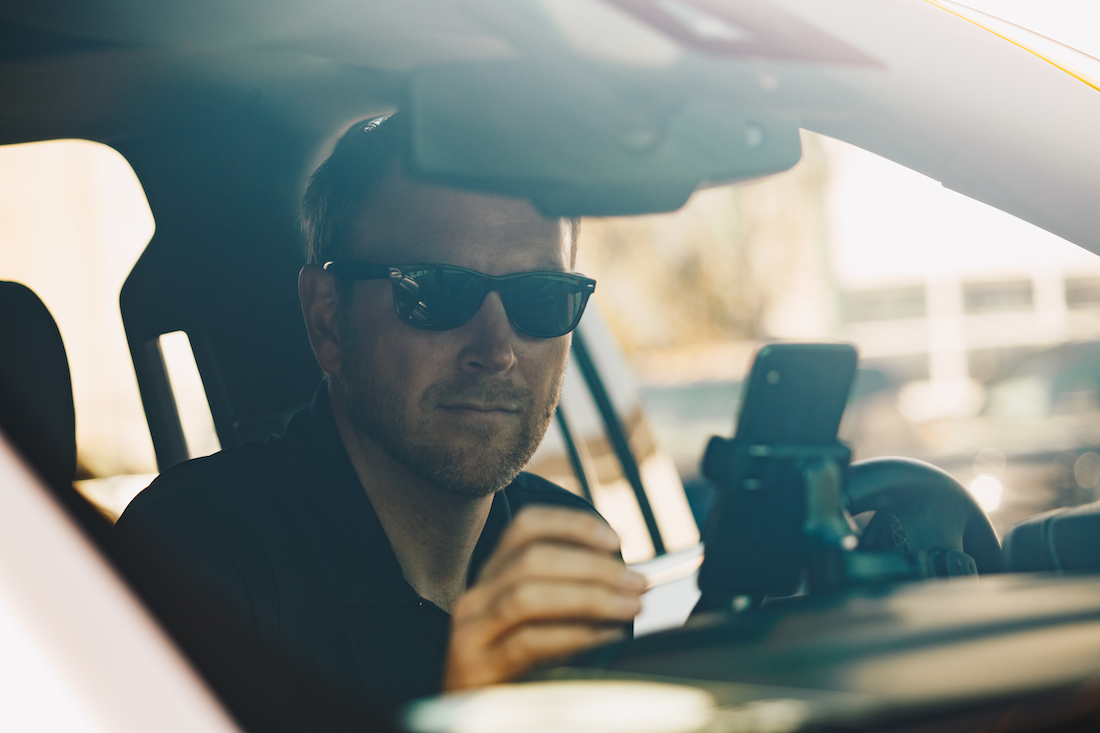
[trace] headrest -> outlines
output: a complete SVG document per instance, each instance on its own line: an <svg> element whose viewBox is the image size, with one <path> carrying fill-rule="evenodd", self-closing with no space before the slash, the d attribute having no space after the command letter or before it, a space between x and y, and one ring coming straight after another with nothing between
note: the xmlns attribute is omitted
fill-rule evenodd
<svg viewBox="0 0 1100 733"><path fill-rule="evenodd" d="M44 479L54 486L71 486L76 468L75 415L70 374L65 349L56 323L42 301L28 288L18 283L0 281L0 429Z"/></svg>
<svg viewBox="0 0 1100 733"><path fill-rule="evenodd" d="M1100 502L1058 509L1024 519L1011 529L1004 544L1005 570L1012 572L1067 572L1076 571L1100 572Z"/></svg>

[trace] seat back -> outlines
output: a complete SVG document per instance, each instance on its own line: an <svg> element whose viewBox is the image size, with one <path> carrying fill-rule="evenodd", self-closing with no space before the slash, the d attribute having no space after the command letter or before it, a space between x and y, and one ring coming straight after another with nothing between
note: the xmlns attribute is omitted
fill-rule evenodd
<svg viewBox="0 0 1100 733"><path fill-rule="evenodd" d="M48 309L33 291L19 283L3 281L0 285L0 428L41 477L55 488L70 486L74 478L77 463L74 402L68 361L59 330Z"/></svg>
<svg viewBox="0 0 1100 733"><path fill-rule="evenodd" d="M292 414L309 402L322 374L309 345L297 295L296 277L304 259L304 246L295 215L308 157L316 142L281 131L252 127L241 122L241 128L228 125L215 131L187 126L159 131L170 138L122 142L118 147L140 177L158 230L127 278L120 296L122 317L160 471L190 458L159 341L161 335L180 330L188 335L221 446L226 448L281 432ZM211 139L219 141L217 150L210 149Z"/></svg>
<svg viewBox="0 0 1100 733"><path fill-rule="evenodd" d="M1100 572L1100 502L1054 510L1024 520L1011 529L1004 542L1004 567L1009 572Z"/></svg>
<svg viewBox="0 0 1100 733"><path fill-rule="evenodd" d="M308 343L294 284L294 271L280 273L285 295L261 287L235 290L213 279L163 266L167 252L151 244L131 274L123 290L121 302L127 336L160 471L190 458L159 340L161 335L181 330L188 335L221 446L225 448L265 438L269 433L281 433L293 413L309 402L321 374Z"/></svg>

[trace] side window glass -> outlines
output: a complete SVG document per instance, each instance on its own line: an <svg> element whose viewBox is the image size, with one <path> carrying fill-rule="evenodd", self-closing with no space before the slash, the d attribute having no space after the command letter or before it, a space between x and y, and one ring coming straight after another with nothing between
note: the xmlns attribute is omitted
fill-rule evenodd
<svg viewBox="0 0 1100 733"><path fill-rule="evenodd" d="M647 419L640 396L640 391L629 366L620 351L614 336L598 311L594 310L582 325L580 332L619 422L626 434L626 438L637 465L647 501L650 506L666 551L673 552L692 546L699 541L699 533L684 491L684 486L672 458L658 440Z"/></svg>
<svg viewBox="0 0 1100 733"><path fill-rule="evenodd" d="M654 557L654 546L634 492L623 472L622 467L607 436L602 419L576 363L575 357L571 355L564 382L559 413L527 469L567 488L580 496L585 496L583 480L593 504L620 536L624 558L629 564ZM576 453L576 466L570 456L564 433L566 429Z"/></svg>
<svg viewBox="0 0 1100 733"><path fill-rule="evenodd" d="M595 308L590 306L578 335L598 375L598 385L587 381L582 366L578 364L577 341L566 372L559 415L527 469L561 485L582 496L589 498L622 538L624 559L633 563L654 557L656 547L637 496L594 395L602 389L622 429L644 489L643 496L655 520L658 535L665 551L673 552L697 544L699 536L678 472L670 456L659 448L643 414L637 388L612 336Z"/></svg>

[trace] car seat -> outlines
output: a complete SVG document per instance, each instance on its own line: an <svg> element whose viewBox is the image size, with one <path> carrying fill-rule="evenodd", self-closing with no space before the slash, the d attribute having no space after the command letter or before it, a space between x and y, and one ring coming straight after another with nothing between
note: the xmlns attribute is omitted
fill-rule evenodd
<svg viewBox="0 0 1100 733"><path fill-rule="evenodd" d="M1003 562L1009 572L1100 572L1100 502L1080 506L1058 509L1031 517L1013 526L1005 540Z"/></svg>
<svg viewBox="0 0 1100 733"><path fill-rule="evenodd" d="M75 412L68 358L58 327L48 309L33 291L19 283L0 280L0 430L51 490L52 494L72 517L102 546L109 536L111 522L73 486L77 463Z"/></svg>
<svg viewBox="0 0 1100 733"><path fill-rule="evenodd" d="M188 336L221 447L226 448L250 441L261 441L271 433L281 433L292 415L309 402L322 376L309 345L293 279L297 269L281 273L285 296L273 296L270 289L250 284L248 290L256 295L246 303L230 303L229 291L213 279L190 273L165 261L178 258L177 253L150 246L124 284L121 300L123 320L160 472L192 457L189 453L159 340L165 334L182 330Z"/></svg>
<svg viewBox="0 0 1100 733"><path fill-rule="evenodd" d="M160 471L190 458L159 342L161 336L178 330L187 333L222 449L282 432L293 413L308 403L323 375L310 348L297 294L296 278L304 260L304 243L295 217L303 180L319 141L314 135L290 130L270 121L261 124L247 115L224 120L221 115L192 117L159 127L155 138L120 141L118 147L139 176L156 223L155 234L124 283L120 296L121 314Z"/></svg>
<svg viewBox="0 0 1100 733"><path fill-rule="evenodd" d="M0 281L0 361L0 428L41 478L55 488L70 487L77 469L75 415L69 366L61 335L49 311L33 291L20 283Z"/></svg>

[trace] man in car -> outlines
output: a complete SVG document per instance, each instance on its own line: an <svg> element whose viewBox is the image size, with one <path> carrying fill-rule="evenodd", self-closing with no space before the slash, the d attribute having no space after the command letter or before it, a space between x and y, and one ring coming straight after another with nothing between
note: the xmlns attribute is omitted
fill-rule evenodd
<svg viewBox="0 0 1100 733"><path fill-rule="evenodd" d="M309 260L299 276L299 291L308 334L325 378L311 405L293 418L284 436L185 463L166 472L132 503L116 526L121 539L134 549L154 548L259 638L343 680L361 684L383 703L508 680L534 666L618 637L639 609L645 579L622 565L617 536L586 502L538 477L520 472L542 439L558 402L571 336L595 282L571 273L576 249L576 230L569 221L545 219L523 201L454 190L417 181L405 168L406 130L400 115L355 125L311 179L302 208Z"/></svg>

